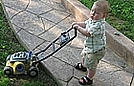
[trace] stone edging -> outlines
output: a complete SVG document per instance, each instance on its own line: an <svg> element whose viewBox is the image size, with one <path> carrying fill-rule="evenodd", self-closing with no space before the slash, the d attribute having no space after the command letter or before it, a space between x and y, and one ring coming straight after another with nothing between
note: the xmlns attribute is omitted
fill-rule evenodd
<svg viewBox="0 0 134 86"><path fill-rule="evenodd" d="M110 25L107 22L106 25L106 30L107 42L107 46L112 50L120 57L124 59L128 64L130 67L134 68L134 42L129 39L125 36ZM90 10L82 4L77 0L61 0L62 3L66 8L67 9L71 12L72 12L72 13L77 20L78 21L83 21L87 19L88 17L88 13L89 15ZM119 33L117 34L114 33Z"/></svg>

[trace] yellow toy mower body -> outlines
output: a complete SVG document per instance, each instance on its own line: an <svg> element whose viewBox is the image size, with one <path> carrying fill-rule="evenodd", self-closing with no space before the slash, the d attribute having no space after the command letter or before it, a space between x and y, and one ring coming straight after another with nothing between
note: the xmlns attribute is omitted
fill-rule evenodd
<svg viewBox="0 0 134 86"><path fill-rule="evenodd" d="M34 57L30 54L32 53L21 52L19 52L8 56L7 58L6 65L4 69L4 73L7 75L19 75L23 74L28 75L32 77L34 77L38 75L38 70L37 66L38 64L33 66L32 64L34 60Z"/></svg>

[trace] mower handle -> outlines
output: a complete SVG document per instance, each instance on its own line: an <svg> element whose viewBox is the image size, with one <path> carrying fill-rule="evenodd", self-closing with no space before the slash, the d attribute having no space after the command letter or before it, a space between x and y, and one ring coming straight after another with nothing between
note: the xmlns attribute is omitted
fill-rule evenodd
<svg viewBox="0 0 134 86"><path fill-rule="evenodd" d="M68 40L64 43L60 45L60 47L55 50L51 53L43 58L40 59L32 63L34 64L31 65L36 65L37 63L42 61L46 59L51 56L63 47L75 38L77 37L77 30L78 29L74 28L71 27L71 28L64 32L64 33L68 33L73 29L74 29L74 36L73 36ZM54 40L44 49L39 52L35 53L35 56L39 56L37 55L39 54L46 51L51 45L52 47L54 43L58 40L59 40L59 39L61 35L59 37ZM61 34L62 34L62 33L61 32Z"/></svg>

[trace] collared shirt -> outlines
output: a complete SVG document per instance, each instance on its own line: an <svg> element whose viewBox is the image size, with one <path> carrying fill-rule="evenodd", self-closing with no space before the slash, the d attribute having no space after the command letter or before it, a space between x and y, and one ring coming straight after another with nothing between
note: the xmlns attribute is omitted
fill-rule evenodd
<svg viewBox="0 0 134 86"><path fill-rule="evenodd" d="M84 42L85 48L82 50L86 53L94 53L100 50L104 47L105 47L106 42L105 29L105 19L95 20L97 21L91 20L93 19L89 19L85 21L86 27L86 28L89 32L91 36L90 37L86 37Z"/></svg>

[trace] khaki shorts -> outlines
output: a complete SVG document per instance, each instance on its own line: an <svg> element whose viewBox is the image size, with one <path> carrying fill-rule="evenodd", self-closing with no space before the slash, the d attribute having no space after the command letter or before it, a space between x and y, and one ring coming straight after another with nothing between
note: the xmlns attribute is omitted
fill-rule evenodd
<svg viewBox="0 0 134 86"><path fill-rule="evenodd" d="M102 49L98 51L95 53L89 54L91 53L84 53L80 54L82 55L82 58L84 58L84 66L88 68L90 70L96 70L98 64L100 60L104 57L105 53L105 48L102 48Z"/></svg>

